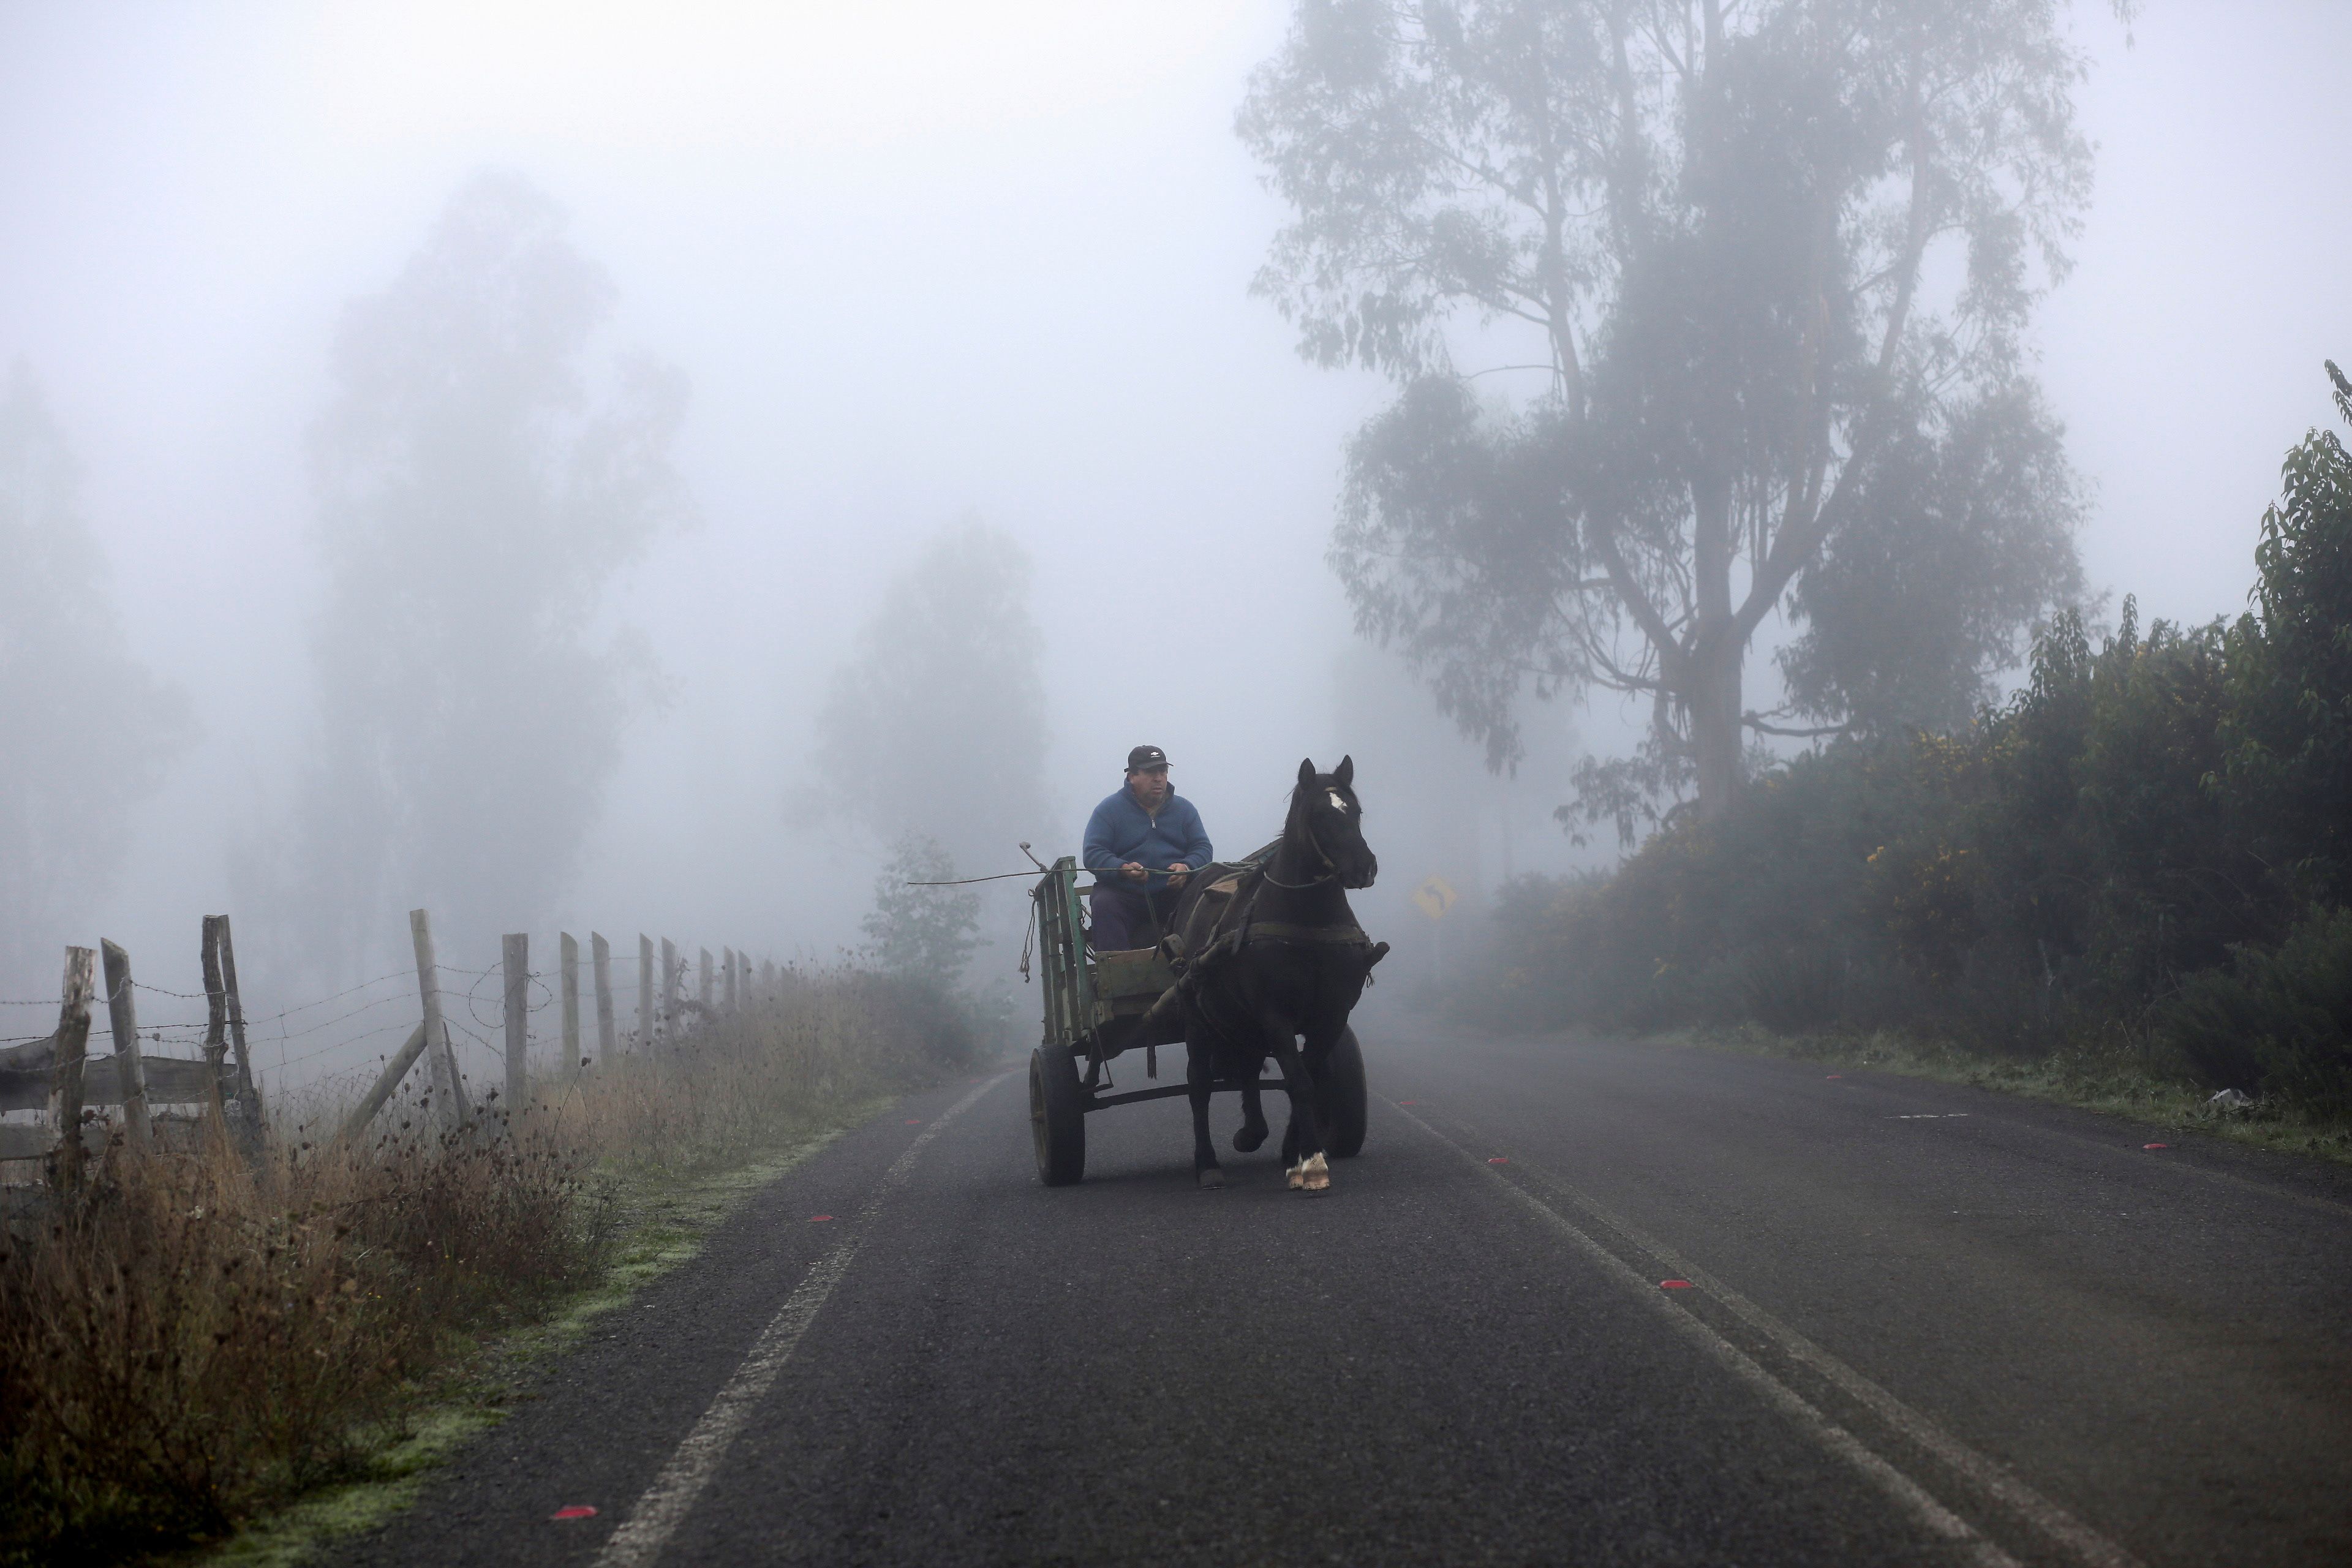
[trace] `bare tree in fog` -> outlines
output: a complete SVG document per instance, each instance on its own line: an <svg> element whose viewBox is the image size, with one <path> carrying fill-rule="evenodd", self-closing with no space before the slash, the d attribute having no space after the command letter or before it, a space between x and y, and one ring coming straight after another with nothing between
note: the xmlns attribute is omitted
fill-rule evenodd
<svg viewBox="0 0 2352 1568"><path fill-rule="evenodd" d="M575 868L632 715L655 691L651 656L636 636L595 629L614 574L690 510L668 452L688 397L681 373L644 357L624 358L605 374L588 351L614 305L610 280L570 243L561 210L522 179L486 174L464 184L390 289L348 306L332 353L333 396L311 435L317 531L330 588L312 641L320 693L319 747L298 827L304 927L322 958L356 963L413 902L432 905L461 941L478 942L540 912Z"/></svg>
<svg viewBox="0 0 2352 1568"><path fill-rule="evenodd" d="M1297 324L1307 358L1378 368L1402 384L1400 400L1355 437L1333 557L1364 630L1400 647L1498 767L1517 753L1511 697L1612 689L1648 699L1654 721L1641 757L1584 771L1586 809L1621 816L1694 785L1702 814L1720 814L1739 780L1745 734L1931 720L1963 710L2036 615L2075 590L2076 485L2030 374L2022 330L2087 202L2091 156L2072 112L2084 58L2062 37L2056 0L1772 0L1742 7L1572 0L1303 2L1284 48L1255 75L1238 127L1293 212L1255 285ZM1777 608L1806 627L1787 662L1791 708L1759 715L1743 703L1742 671L1750 640ZM1545 373L1547 392L1517 416L1482 409L1454 354L1471 340L1499 367Z"/></svg>
<svg viewBox="0 0 2352 1568"><path fill-rule="evenodd" d="M847 820L890 846L912 831L936 840L955 868L992 871L1017 868L1019 841L1050 842L1054 826L1041 769L1046 737L1040 633L1029 607L1030 562L1021 545L1003 532L971 520L931 539L917 561L891 581L852 658L837 670L817 721L813 776L796 800L803 816Z"/></svg>
<svg viewBox="0 0 2352 1568"><path fill-rule="evenodd" d="M184 696L131 658L121 620L108 592L108 562L79 510L79 468L27 367L18 363L0 386L0 735L7 758L0 766L0 973L54 985L58 946L68 941L89 944L96 933L58 929L68 910L85 908L120 875L130 839L130 811L154 790L169 763L194 735Z"/></svg>

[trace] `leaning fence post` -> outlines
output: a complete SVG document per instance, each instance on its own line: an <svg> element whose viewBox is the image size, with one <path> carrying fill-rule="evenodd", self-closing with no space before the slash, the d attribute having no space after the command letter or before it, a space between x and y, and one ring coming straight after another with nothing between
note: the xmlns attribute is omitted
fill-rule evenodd
<svg viewBox="0 0 2352 1568"><path fill-rule="evenodd" d="M357 1138L379 1111L419 1056L425 1053L428 1033L427 1025L420 1023L398 1052L391 1058L374 1084L343 1125L341 1135L346 1141Z"/></svg>
<svg viewBox="0 0 2352 1568"><path fill-rule="evenodd" d="M593 979L597 1011L598 1062L600 1066L610 1067L615 1051L615 1025L611 982L611 955L609 943L602 935L592 931L591 942Z"/></svg>
<svg viewBox="0 0 2352 1568"><path fill-rule="evenodd" d="M529 982L527 933L509 933L502 940L505 1005L505 1075L509 1118L521 1117L527 1096L527 1068Z"/></svg>
<svg viewBox="0 0 2352 1568"><path fill-rule="evenodd" d="M101 952L121 1094L130 1146L143 1153L153 1146L146 1096L144 1068L138 1037L131 969L126 951L112 941L101 939Z"/></svg>
<svg viewBox="0 0 2352 1568"><path fill-rule="evenodd" d="M228 1021L238 1076L238 1098L245 1124L245 1138L257 1142L263 1128L263 1107L258 1087L252 1072L236 964L230 917L225 914L215 917Z"/></svg>
<svg viewBox="0 0 2352 1568"><path fill-rule="evenodd" d="M681 986L681 970L673 942L665 937L661 942L663 975L662 989L662 1020L666 1037L674 1043L677 1036Z"/></svg>
<svg viewBox="0 0 2352 1568"><path fill-rule="evenodd" d="M200 960L208 1008L208 1019L203 1048L208 1069L205 1074L206 1108L211 1111L215 1133L225 1138L227 1132L226 1106L220 1081L226 1072L226 1012L225 982L220 969L217 923L221 917L203 917Z"/></svg>
<svg viewBox="0 0 2352 1568"><path fill-rule="evenodd" d="M559 942L562 996L562 1027L564 1055L563 1076L568 1079L576 1076L582 1065L580 1020L579 950L576 939L568 933L560 933Z"/></svg>
<svg viewBox="0 0 2352 1568"><path fill-rule="evenodd" d="M637 1049L642 1050L651 1048L656 988L654 970L654 951L652 940L641 933L639 940L638 1025Z"/></svg>
<svg viewBox="0 0 2352 1568"><path fill-rule="evenodd" d="M441 1118L445 1125L461 1124L467 1117L459 1072L442 1009L434 942L428 911L420 908L409 913L426 1041L425 1049L430 1059L433 1091L441 1103Z"/></svg>
<svg viewBox="0 0 2352 1568"><path fill-rule="evenodd" d="M698 949L698 997L702 1017L707 1020L713 1015L713 958L707 948Z"/></svg>
<svg viewBox="0 0 2352 1568"><path fill-rule="evenodd" d="M78 1193L82 1184L85 1157L81 1124L84 1099L83 1075L90 1022L89 1006L93 990L95 952L88 948L67 946L60 1006L48 1105L49 1120L58 1137L52 1157L51 1184L59 1194Z"/></svg>
<svg viewBox="0 0 2352 1568"><path fill-rule="evenodd" d="M738 984L738 956L731 947L724 950L724 979L723 1000L724 1011L730 1017L737 1015L739 994Z"/></svg>

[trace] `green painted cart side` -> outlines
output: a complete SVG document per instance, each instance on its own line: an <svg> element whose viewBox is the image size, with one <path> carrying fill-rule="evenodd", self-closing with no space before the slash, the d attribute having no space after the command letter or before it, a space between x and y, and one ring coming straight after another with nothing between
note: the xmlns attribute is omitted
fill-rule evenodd
<svg viewBox="0 0 2352 1568"><path fill-rule="evenodd" d="M1075 857L1059 858L1034 889L1040 979L1043 987L1045 1043L1076 1049L1086 1042L1093 1028L1094 1002L1092 973L1087 962Z"/></svg>

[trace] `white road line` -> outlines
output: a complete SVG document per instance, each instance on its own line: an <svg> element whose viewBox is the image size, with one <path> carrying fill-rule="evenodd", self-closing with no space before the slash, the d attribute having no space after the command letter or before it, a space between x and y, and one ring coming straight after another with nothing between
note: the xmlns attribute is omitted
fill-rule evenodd
<svg viewBox="0 0 2352 1568"><path fill-rule="evenodd" d="M2021 1568L2013 1558L1914 1481L1686 1310L1559 1212L1411 1110L1399 1108L1397 1111L1489 1178L1540 1222L1564 1237L1610 1278L1626 1288L1698 1349L1723 1366L1832 1454L1880 1489L1927 1531L1955 1544L1966 1560L1979 1568Z"/></svg>
<svg viewBox="0 0 2352 1568"><path fill-rule="evenodd" d="M1799 1363L1816 1372L2088 1568L2142 1568L2131 1554L2026 1484L2003 1464L1967 1446L1885 1389L1742 1295L1557 1175L1536 1164L1520 1164L1519 1169L1599 1223L1615 1230L1731 1311Z"/></svg>
<svg viewBox="0 0 2352 1568"><path fill-rule="evenodd" d="M647 1568L658 1554L708 1483L761 1398L773 1384L807 1329L849 1267L872 1220L888 1196L905 1184L921 1151L953 1121L1010 1074L999 1074L978 1086L921 1131L886 1173L858 1212L845 1238L814 1265L757 1339L752 1347L595 1559L595 1568Z"/></svg>

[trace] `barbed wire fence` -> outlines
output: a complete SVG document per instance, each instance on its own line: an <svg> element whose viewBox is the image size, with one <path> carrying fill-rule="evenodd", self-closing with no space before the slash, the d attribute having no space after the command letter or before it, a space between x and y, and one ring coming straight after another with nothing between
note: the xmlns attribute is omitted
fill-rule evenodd
<svg viewBox="0 0 2352 1568"><path fill-rule="evenodd" d="M163 1116L185 1135L212 1117L233 1143L258 1150L270 1101L348 1089L373 1079L341 1128L347 1137L362 1131L422 1059L433 1086L423 1097L452 1125L473 1120L479 1109L527 1106L533 1068L568 1080L626 1054L676 1047L688 1034L776 994L784 967L732 947L698 950L689 997L687 955L670 940L638 935L635 974L616 974L610 942L592 931L584 966L580 942L560 931L554 969L532 969L528 933L506 935L498 965L477 970L438 961L427 910L409 915L415 963L249 1018L238 987L229 918L203 918L202 991L182 991L133 979L128 952L104 941L104 984L94 950L68 945L58 997L0 997L0 1182L26 1180L23 1161L43 1160L50 1182L78 1185L88 1148L103 1146L119 1123L130 1146L144 1151L159 1140L154 1107L194 1108ZM324 1070L297 1071L339 1055L344 1064ZM45 1034L30 1032L46 1016L56 1021Z"/></svg>

